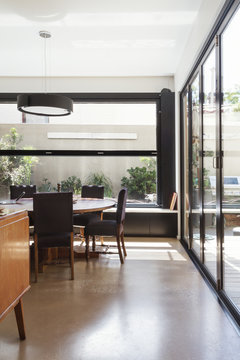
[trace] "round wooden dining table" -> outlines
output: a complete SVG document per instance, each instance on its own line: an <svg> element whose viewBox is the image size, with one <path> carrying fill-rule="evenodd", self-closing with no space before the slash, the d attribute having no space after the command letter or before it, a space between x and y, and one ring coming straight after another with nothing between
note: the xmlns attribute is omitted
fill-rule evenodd
<svg viewBox="0 0 240 360"><path fill-rule="evenodd" d="M94 212L101 211L114 207L116 203L114 200L108 199L103 199L85 198L78 198L75 200L73 200L73 213L79 213Z"/></svg>
<svg viewBox="0 0 240 360"><path fill-rule="evenodd" d="M108 199L103 199L87 198L75 197L77 198L73 198L73 214L91 212L101 211L114 207L116 203L114 200ZM22 198L15 204L8 204L6 201L6 204L1 205L1 208L4 209L4 213L9 213L15 211L23 210L27 210L29 212L33 212L33 199L31 198Z"/></svg>

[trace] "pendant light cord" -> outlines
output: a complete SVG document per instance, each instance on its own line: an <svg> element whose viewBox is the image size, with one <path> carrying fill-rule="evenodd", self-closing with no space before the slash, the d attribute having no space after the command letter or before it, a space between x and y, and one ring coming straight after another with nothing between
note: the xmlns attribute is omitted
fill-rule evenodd
<svg viewBox="0 0 240 360"><path fill-rule="evenodd" d="M46 40L51 37L51 33L47 31L40 31L39 34L44 40L44 89L45 95L47 92L47 44Z"/></svg>
<svg viewBox="0 0 240 360"><path fill-rule="evenodd" d="M44 88L46 94L47 92L47 53L46 49L47 51L46 46L46 35L44 38L44 77L45 79L44 84Z"/></svg>

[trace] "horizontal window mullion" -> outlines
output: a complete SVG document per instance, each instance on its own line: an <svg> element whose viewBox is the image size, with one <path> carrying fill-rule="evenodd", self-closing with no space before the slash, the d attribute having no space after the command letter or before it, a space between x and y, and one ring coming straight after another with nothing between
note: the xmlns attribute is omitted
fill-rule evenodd
<svg viewBox="0 0 240 360"><path fill-rule="evenodd" d="M74 102L78 102L82 103L87 102L98 102L96 103L112 102L129 103L150 102L158 100L161 96L161 93L51 93L53 94L60 95L60 94L71 98ZM0 102L11 102L13 103L17 101L17 96L23 93L0 93Z"/></svg>
<svg viewBox="0 0 240 360"><path fill-rule="evenodd" d="M51 156L157 156L157 151L153 150L120 150L116 151L112 150L0 150L0 156L15 156L22 155L27 156L25 155Z"/></svg>

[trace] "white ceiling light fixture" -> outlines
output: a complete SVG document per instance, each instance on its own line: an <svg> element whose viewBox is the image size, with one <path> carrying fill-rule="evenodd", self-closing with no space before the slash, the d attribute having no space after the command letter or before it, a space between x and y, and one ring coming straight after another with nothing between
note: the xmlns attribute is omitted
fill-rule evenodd
<svg viewBox="0 0 240 360"><path fill-rule="evenodd" d="M46 39L51 38L51 33L47 31L40 31L39 33L40 37L44 38L45 43L44 44L44 67L45 89L45 93L37 94L24 94L18 95L17 100L17 107L19 111L29 114L45 116L63 116L70 115L73 111L73 100L65 96L52 94L47 94L47 84L46 61Z"/></svg>

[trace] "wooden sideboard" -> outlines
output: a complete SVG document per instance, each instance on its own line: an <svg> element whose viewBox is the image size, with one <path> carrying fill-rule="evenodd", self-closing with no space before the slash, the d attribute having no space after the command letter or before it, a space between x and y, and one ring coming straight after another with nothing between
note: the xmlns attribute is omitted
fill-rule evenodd
<svg viewBox="0 0 240 360"><path fill-rule="evenodd" d="M25 339L25 331L22 304L22 297L26 291L30 288L29 253L29 220L27 211L21 211L9 212L0 216L0 320L2 320L14 307L19 334L21 340Z"/></svg>

